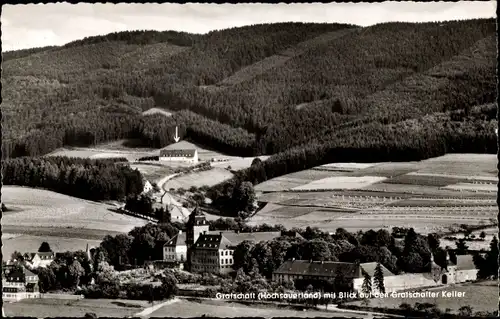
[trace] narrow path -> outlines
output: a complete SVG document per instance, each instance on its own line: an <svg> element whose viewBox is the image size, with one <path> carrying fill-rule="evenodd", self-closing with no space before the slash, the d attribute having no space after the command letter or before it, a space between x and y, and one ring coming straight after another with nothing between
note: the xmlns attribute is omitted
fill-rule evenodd
<svg viewBox="0 0 500 319"><path fill-rule="evenodd" d="M134 317L144 317L148 316L157 310L169 304L172 304L178 302L179 300L178 298L175 298L168 300L150 307L143 309L141 312L134 314L133 318Z"/></svg>

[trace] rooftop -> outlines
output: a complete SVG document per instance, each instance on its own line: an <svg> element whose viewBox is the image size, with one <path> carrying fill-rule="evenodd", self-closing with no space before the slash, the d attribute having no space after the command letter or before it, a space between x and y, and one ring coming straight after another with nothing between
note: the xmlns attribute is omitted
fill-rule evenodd
<svg viewBox="0 0 500 319"><path fill-rule="evenodd" d="M312 276L335 277L338 272L342 273L346 278L356 278L360 276L359 265L352 263L325 261L324 262L318 261L294 260L290 260L285 262L274 272L277 274L303 275Z"/></svg>
<svg viewBox="0 0 500 319"><path fill-rule="evenodd" d="M161 150L160 151L160 156L163 157L194 157L196 153L197 150L195 149L177 149L173 150L167 149L163 149Z"/></svg>

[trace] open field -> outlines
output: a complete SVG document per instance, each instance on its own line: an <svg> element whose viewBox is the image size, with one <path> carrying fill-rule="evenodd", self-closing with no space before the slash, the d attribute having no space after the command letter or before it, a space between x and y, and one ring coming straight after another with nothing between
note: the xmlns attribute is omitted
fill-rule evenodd
<svg viewBox="0 0 500 319"><path fill-rule="evenodd" d="M384 180L387 178L383 177L363 176L360 177L342 176L335 176L313 181L305 185L298 186L293 188L293 190L325 190L329 189L333 190L354 189L364 188L365 187Z"/></svg>
<svg viewBox="0 0 500 319"><path fill-rule="evenodd" d="M226 168L229 167L233 170L240 170L245 169L251 166L252 161L256 158L254 157L245 157L225 156L220 156L215 158L223 159L225 161L217 162L212 162L211 165L215 167L222 167ZM263 161L267 160L270 156L259 156L258 158L262 160Z"/></svg>
<svg viewBox="0 0 500 319"><path fill-rule="evenodd" d="M497 218L498 209L496 205L496 184L488 183L496 177L496 155L468 154L453 154L419 162L362 164L350 163L333 163L272 179L256 186L256 190L262 192L258 194L258 202L269 204L250 219L250 224L283 224L286 228L313 226L329 231L342 227L352 231L410 225L424 233L432 231L445 232L459 224L480 225L487 225ZM366 176L374 176L373 180L369 181L365 184L353 185L349 181L359 182ZM335 175L328 177L310 173L319 169L321 173ZM462 168L457 169L455 164ZM341 171L330 171L334 169Z"/></svg>
<svg viewBox="0 0 500 319"><path fill-rule="evenodd" d="M164 189L168 189L172 188L176 189L181 188L188 189L192 186L198 187L205 186L212 186L222 182L233 177L233 174L229 171L225 169L221 168L214 168L204 171L199 171L190 173L173 178L167 181L164 185Z"/></svg>
<svg viewBox="0 0 500 319"><path fill-rule="evenodd" d="M457 313L459 308L463 306L470 306L473 308L473 312L480 311L493 311L498 310L498 284L494 281L487 281L485 282L469 283L453 286L429 289L429 291L437 292L446 291L450 292L455 291L464 292L465 296L461 298L458 297L452 298L439 297L435 298L413 298L409 299L405 298L382 298L370 299L370 307L381 307L398 308L403 303L407 303L413 306L416 302L423 303L434 303L443 311L449 308L453 313ZM361 305L361 301L351 302L350 304Z"/></svg>
<svg viewBox="0 0 500 319"><path fill-rule="evenodd" d="M482 192L487 192L496 193L498 190L498 185L496 184L485 184L465 183L458 183L453 185L449 185L445 187L443 187L443 189L447 189L459 191L463 191Z"/></svg>
<svg viewBox="0 0 500 319"><path fill-rule="evenodd" d="M82 317L87 313L94 313L99 317L121 317L132 316L150 305L145 301L121 300L95 299L67 300L57 299L41 298L39 299L25 299L17 302L9 303L4 303L4 308L6 316L29 317L35 317L39 318L48 317Z"/></svg>
<svg viewBox="0 0 500 319"><path fill-rule="evenodd" d="M18 251L23 253L28 252L36 252L40 246L42 242L48 242L50 246L55 252L74 251L80 250L85 251L87 244L88 244L90 248L99 246L101 240L77 238L59 237L54 233L55 236L42 236L24 235L16 234L18 237L7 239L3 236L10 237L11 234L2 233L2 244L3 242L2 252L4 260L9 259L14 251Z"/></svg>
<svg viewBox="0 0 500 319"><path fill-rule="evenodd" d="M37 249L43 237L55 245L61 245L62 249L68 249L74 246L85 249L86 243L96 242L107 234L115 234L128 231L137 226L141 226L145 224L144 220L112 212L108 209L115 206L93 202L45 190L14 186L2 186L2 199L8 207L13 209L2 216L2 229L3 233L22 235L4 241L3 252L18 250L22 251Z"/></svg>
<svg viewBox="0 0 500 319"><path fill-rule="evenodd" d="M50 191L25 187L9 186L4 186L2 189L2 199L8 207L11 207L16 210L5 214L2 219L2 226L6 227L10 225L28 227L32 226L41 227L54 227L54 225L65 229L65 227L104 230L112 229L116 232L127 232L136 226L140 226L144 224L142 220L132 217L112 212L107 209L113 208L113 206L80 199Z"/></svg>
<svg viewBox="0 0 500 319"><path fill-rule="evenodd" d="M448 154L443 156L426 160L421 162L421 169L417 170L419 174L439 174L471 177L473 178L477 176L492 177L497 177L498 173L496 168L498 161L496 155L484 154Z"/></svg>
<svg viewBox="0 0 500 319"><path fill-rule="evenodd" d="M95 159L104 158L108 158L125 157L129 161L135 161L142 157L151 156L158 156L160 151L148 151L126 150L122 150L99 148L90 148L68 147L64 147L66 148L61 148L47 155L48 156L64 156L69 157L88 158Z"/></svg>
<svg viewBox="0 0 500 319"><path fill-rule="evenodd" d="M175 302L171 303L153 312L149 317L200 317L204 315L215 317L259 317L263 318L280 317L284 318L299 317L307 318L322 317L334 317L345 316L349 318L354 315L338 312L310 310L306 311L301 311L290 309L278 308L262 305L248 306L243 304L233 303L216 300L191 301L182 299ZM360 316L356 313L356 317Z"/></svg>
<svg viewBox="0 0 500 319"><path fill-rule="evenodd" d="M316 180L320 180L326 178L338 176L343 176L342 172L331 171L327 170L322 170L311 169L284 175L264 182L257 185L254 190L264 192L275 192L292 189L295 187L301 186Z"/></svg>
<svg viewBox="0 0 500 319"><path fill-rule="evenodd" d="M138 169L141 173L144 178L152 183L154 182L158 183L160 181L166 176L170 175L174 173L175 169L162 163L156 162L135 162L130 164L130 167L134 169Z"/></svg>

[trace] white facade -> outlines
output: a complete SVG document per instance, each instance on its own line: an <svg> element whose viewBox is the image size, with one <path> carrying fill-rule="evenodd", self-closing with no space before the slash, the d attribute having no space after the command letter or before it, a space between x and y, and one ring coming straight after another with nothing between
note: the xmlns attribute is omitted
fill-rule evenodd
<svg viewBox="0 0 500 319"><path fill-rule="evenodd" d="M187 258L187 247L184 243L184 245L180 244L181 245L171 246L164 246L163 249L164 249L163 253L164 261L173 262L185 262Z"/></svg>
<svg viewBox="0 0 500 319"><path fill-rule="evenodd" d="M219 261L220 273L228 273L232 271L233 271L232 265L233 267L234 261L233 256L234 250L230 249L219 249Z"/></svg>
<svg viewBox="0 0 500 319"><path fill-rule="evenodd" d="M144 182L144 186L143 193L147 193L151 191L152 189L153 191L153 187L152 184L148 181L147 180Z"/></svg>
<svg viewBox="0 0 500 319"><path fill-rule="evenodd" d="M160 155L159 160L162 161L168 161L183 162L198 163L199 159L197 150L194 150L194 154L189 154L193 151L188 151L182 152L184 151L180 150L176 152L171 154L168 153L164 155Z"/></svg>
<svg viewBox="0 0 500 319"><path fill-rule="evenodd" d="M35 254L32 259L28 261L28 259L26 262L28 265L34 268L42 267L46 267L52 263L54 259L53 260L53 256L42 256L41 258L39 254Z"/></svg>

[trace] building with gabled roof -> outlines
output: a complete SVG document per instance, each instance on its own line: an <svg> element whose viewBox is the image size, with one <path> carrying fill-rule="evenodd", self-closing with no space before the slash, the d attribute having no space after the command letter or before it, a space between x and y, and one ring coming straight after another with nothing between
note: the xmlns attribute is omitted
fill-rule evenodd
<svg viewBox="0 0 500 319"><path fill-rule="evenodd" d="M184 264L187 260L187 252L186 237L186 233L182 232L182 230L179 230L178 234L174 236L163 245L163 260L167 263L171 264L172 268L179 268L184 269Z"/></svg>
<svg viewBox="0 0 500 319"><path fill-rule="evenodd" d="M159 160L162 161L183 161L193 163L198 163L199 158L198 157L198 151L195 149L163 149L161 150L160 151Z"/></svg>
<svg viewBox="0 0 500 319"><path fill-rule="evenodd" d="M256 232L246 233L230 231L209 231L209 224L204 214L198 206L197 206L189 216L186 226L186 233L181 232L164 244L163 249L163 260L178 264L182 262L181 257L186 256L187 267L190 271L195 272L227 273L233 271L232 267L233 263L233 253L236 246L246 240L254 242L267 241L282 236L281 232ZM287 236L294 235L287 232Z"/></svg>
<svg viewBox="0 0 500 319"><path fill-rule="evenodd" d="M326 261L296 260L286 260L273 274L273 280L280 282L289 281L293 281L297 279L333 280L340 272L346 279L352 279L360 277L361 271L359 264L342 262Z"/></svg>
<svg viewBox="0 0 500 319"><path fill-rule="evenodd" d="M30 267L36 268L41 267L45 267L49 265L53 262L55 257L55 253L53 252L38 252L34 253L27 253L23 254L24 260Z"/></svg>
<svg viewBox="0 0 500 319"><path fill-rule="evenodd" d="M478 271L475 266L472 255L456 255L456 262L453 262L450 257L450 253L447 251L446 260L446 265L441 266L436 264L434 261L434 258L431 253L431 273L435 281L444 284L453 284L476 280Z"/></svg>
<svg viewBox="0 0 500 319"><path fill-rule="evenodd" d="M3 300L19 300L27 298L39 298L40 296L38 281L39 281L38 276L29 270L22 266L14 266L10 267L6 267L2 272L2 296Z"/></svg>

